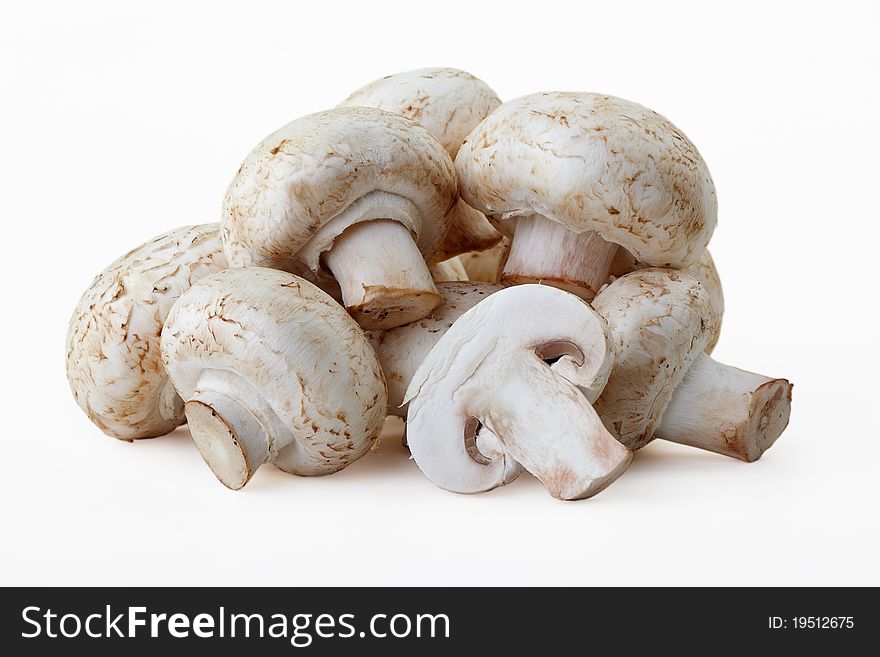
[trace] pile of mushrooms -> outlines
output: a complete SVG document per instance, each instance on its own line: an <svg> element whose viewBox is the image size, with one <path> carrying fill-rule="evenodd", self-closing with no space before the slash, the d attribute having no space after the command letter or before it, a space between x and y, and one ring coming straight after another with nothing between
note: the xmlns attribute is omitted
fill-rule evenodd
<svg viewBox="0 0 880 657"><path fill-rule="evenodd" d="M585 499L604 489L627 469L634 451L658 438L752 462L772 445L788 424L792 386L787 380L752 373L712 360L724 309L720 279L706 247L716 226L717 205L713 178L694 144L666 118L631 101L594 93L537 93L503 103L486 83L459 69L431 68L384 77L352 93L337 107L296 119L264 139L246 156L223 197L220 223L175 228L124 255L99 274L80 301L69 324L66 371L76 402L104 433L124 441L161 436L186 423L199 452L215 476L228 488L241 489L264 462L296 475L324 475L343 469L376 445L387 414L403 418L412 459L430 481L451 492L478 493L506 484L527 470L557 499Z"/></svg>

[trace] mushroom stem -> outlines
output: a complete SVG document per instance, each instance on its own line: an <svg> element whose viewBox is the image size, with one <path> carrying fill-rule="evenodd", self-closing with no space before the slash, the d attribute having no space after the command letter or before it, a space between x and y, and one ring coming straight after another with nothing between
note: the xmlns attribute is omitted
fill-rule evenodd
<svg viewBox="0 0 880 657"><path fill-rule="evenodd" d="M775 379L722 364L701 353L695 360L681 383L676 389L656 431L656 437L751 462L757 460L775 441L787 426L790 412L792 385L786 379Z"/></svg>
<svg viewBox="0 0 880 657"><path fill-rule="evenodd" d="M158 411L160 416L165 420L171 421L176 419L180 419L183 413L184 407L183 401L178 394L170 378L167 377L159 392L158 405Z"/></svg>
<svg viewBox="0 0 880 657"><path fill-rule="evenodd" d="M192 438L203 459L218 479L230 489L237 490L245 485L259 466L269 460L269 436L258 420L244 405L227 395L214 391L197 391L184 407Z"/></svg>
<svg viewBox="0 0 880 657"><path fill-rule="evenodd" d="M554 374L546 364L537 359L523 363L497 364L497 380L505 382L482 395L474 391L474 397L481 400L484 410L484 423L512 458L539 479L553 497L565 500L583 499L599 493L626 470L633 455L609 433L585 396L572 384Z"/></svg>
<svg viewBox="0 0 880 657"><path fill-rule="evenodd" d="M344 306L362 327L369 330L386 329L420 319L428 315L442 300L435 286L428 268L406 227L397 221L381 219L356 223L350 226L337 237L332 246L323 256L325 264L333 274L341 289Z"/></svg>
<svg viewBox="0 0 880 657"><path fill-rule="evenodd" d="M573 293L588 301L592 300L608 279L614 257L620 247L603 239L594 231L576 233L539 214L518 217L510 253L502 277L502 283L511 284L538 282L560 288Z"/></svg>

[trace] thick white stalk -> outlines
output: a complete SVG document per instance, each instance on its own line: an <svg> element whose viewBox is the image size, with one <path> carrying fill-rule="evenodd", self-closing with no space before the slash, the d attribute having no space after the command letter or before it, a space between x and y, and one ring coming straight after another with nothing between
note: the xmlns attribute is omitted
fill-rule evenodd
<svg viewBox="0 0 880 657"><path fill-rule="evenodd" d="M233 398L215 391L201 391L185 404L185 409L188 425L193 440L203 459L218 479L227 487L234 490L242 488L249 480L258 467L269 459L269 435L253 414L244 406Z"/></svg>
<svg viewBox="0 0 880 657"><path fill-rule="evenodd" d="M351 225L335 239L332 246L323 256L325 264L333 274L341 289L344 306L362 327L369 330L385 329L411 322L427 316L441 301L428 267L406 227L397 221L385 220L370 220Z"/></svg>
<svg viewBox="0 0 880 657"><path fill-rule="evenodd" d="M541 215L534 214L518 218L509 257L504 268L502 283L514 284L539 282L563 289L590 301L608 280L613 260L619 246L604 240L595 232L576 233Z"/></svg>
<svg viewBox="0 0 880 657"><path fill-rule="evenodd" d="M775 379L719 363L707 355L701 353L695 360L681 383L676 389L655 433L655 437L711 451L750 462L758 459L775 441L787 426L790 412L792 386L786 379Z"/></svg>

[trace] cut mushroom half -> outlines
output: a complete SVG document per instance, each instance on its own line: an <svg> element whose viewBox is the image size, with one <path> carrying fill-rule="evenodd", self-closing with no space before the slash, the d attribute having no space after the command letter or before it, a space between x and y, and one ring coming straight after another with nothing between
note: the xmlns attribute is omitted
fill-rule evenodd
<svg viewBox="0 0 880 657"><path fill-rule="evenodd" d="M664 269L645 269L630 273L616 280L596 297L594 307L606 320L612 332L616 355L615 367L595 406L610 430L629 448L638 449L656 437L715 452L750 462L756 460L773 444L787 426L790 413L792 385L785 379L767 377L718 363L704 352L712 336L711 329L717 322L709 295L698 281L685 273Z"/></svg>
<svg viewBox="0 0 880 657"><path fill-rule="evenodd" d="M455 158L463 200L492 219L505 223L515 222L511 251L504 268L503 281L509 284L536 281L560 287L590 300L607 281L618 247L624 247L639 261L658 267L682 268L695 261L706 246L716 225L717 203L710 172L696 148L679 129L662 116L638 104L611 96L589 93L548 92L526 96L502 104L470 133Z"/></svg>
<svg viewBox="0 0 880 657"><path fill-rule="evenodd" d="M627 468L632 454L609 433L578 386L601 389L613 362L609 332L602 318L578 297L548 286L526 285L498 291L460 316L431 350L411 379L404 402L409 404L407 415L407 440L413 457L424 474L438 486L457 493L479 493L510 482L522 467L538 478L552 496L562 499L582 499L600 492ZM548 356L570 364L566 377L543 359Z"/></svg>
<svg viewBox="0 0 880 657"><path fill-rule="evenodd" d="M166 369L185 403L185 410L193 440L210 469L223 484L232 489L242 488L260 465L269 461L286 472L301 475L321 475L338 471L365 454L377 438L383 424L386 395L384 379L374 352L361 329L334 300L309 282L285 272L261 268L229 269L203 279L182 295L168 317L162 331L161 346Z"/></svg>
<svg viewBox="0 0 880 657"><path fill-rule="evenodd" d="M371 329L389 328L424 317L441 301L425 261L434 257L448 229L449 214L458 197L457 180L451 159L441 144L422 127L402 117L372 107L339 108L299 118L266 138L248 155L226 192L222 218L224 248L231 267L262 266L298 273L306 270L324 287L338 284L344 306L363 327Z"/></svg>
<svg viewBox="0 0 880 657"><path fill-rule="evenodd" d="M124 255L99 274L82 297L70 321L67 337L66 373L75 399L94 424L107 434L124 441L156 437L169 433L185 421L182 402L168 378L162 363L159 336L165 318L178 297L194 282L205 276L225 269L226 263L221 244L218 223L181 227L158 236Z"/></svg>

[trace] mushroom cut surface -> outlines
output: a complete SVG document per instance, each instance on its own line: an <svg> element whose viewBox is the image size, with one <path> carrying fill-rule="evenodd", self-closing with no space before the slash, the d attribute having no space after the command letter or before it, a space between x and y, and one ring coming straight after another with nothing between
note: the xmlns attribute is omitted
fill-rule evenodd
<svg viewBox="0 0 880 657"><path fill-rule="evenodd" d="M526 285L498 291L463 314L433 347L412 378L404 402L409 404L407 416L407 440L414 459L425 475L441 488L460 493L479 493L510 482L523 468L538 478L555 498L578 499L597 494L627 468L632 455L606 430L582 389L601 391L614 359L608 329L602 318L578 297L548 286ZM545 359L549 354L558 362L552 367Z"/></svg>
<svg viewBox="0 0 880 657"><path fill-rule="evenodd" d="M504 276L511 282L544 281L591 299L606 280L617 248L622 246L638 260L654 266L681 268L697 260L709 240L716 225L717 205L714 183L701 155L684 134L663 116L636 103L611 96L592 93L550 92L521 97L503 104L474 129L460 149L455 161L465 202L501 222L515 221L514 237Z"/></svg>
<svg viewBox="0 0 880 657"><path fill-rule="evenodd" d="M232 267L263 266L294 272L310 271L318 282L336 280L346 309L366 328L386 328L426 316L440 301L424 260L431 260L448 230L448 214L459 196L453 162L440 143L422 127L403 117L373 108L339 108L299 118L272 134L250 152L226 192L222 216L224 249Z"/></svg>
<svg viewBox="0 0 880 657"><path fill-rule="evenodd" d="M193 439L207 464L224 485L234 489L243 487L260 464L270 462L291 474L318 475L336 472L362 456L376 440L382 425L386 400L385 382L375 355L362 330L333 299L312 284L287 272L252 267L227 270L202 280L183 295L169 315L162 333L162 352L166 368L183 400Z"/></svg>
<svg viewBox="0 0 880 657"><path fill-rule="evenodd" d="M183 404L169 381L162 363L159 340L161 328L172 306L182 293L202 277L221 271L226 267L217 223L180 227L161 235L122 256L97 276L78 304L70 321L67 337L67 377L77 403L100 429L110 436L127 441L164 435L184 422Z"/></svg>

